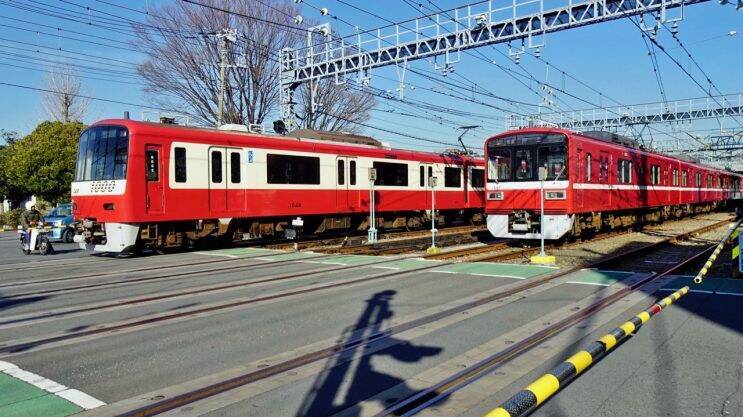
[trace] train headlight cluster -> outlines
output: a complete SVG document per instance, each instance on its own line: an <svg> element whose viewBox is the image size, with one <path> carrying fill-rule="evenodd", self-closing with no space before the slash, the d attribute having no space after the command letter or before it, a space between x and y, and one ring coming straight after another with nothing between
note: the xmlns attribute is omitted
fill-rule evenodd
<svg viewBox="0 0 743 417"><path fill-rule="evenodd" d="M504 193L502 192L488 192L487 196L488 200L503 200L504 198Z"/></svg>
<svg viewBox="0 0 743 417"><path fill-rule="evenodd" d="M566 199L566 195L565 191L547 191L545 194L545 199L548 200L562 200Z"/></svg>

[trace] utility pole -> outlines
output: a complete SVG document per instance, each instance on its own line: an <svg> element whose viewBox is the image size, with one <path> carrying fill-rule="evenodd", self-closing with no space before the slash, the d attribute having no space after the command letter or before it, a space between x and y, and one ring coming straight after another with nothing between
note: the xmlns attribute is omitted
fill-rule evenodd
<svg viewBox="0 0 743 417"><path fill-rule="evenodd" d="M221 41L220 48L220 91L218 101L217 128L224 124L224 107L226 88L226 71L228 66L229 52L229 44L235 42L237 33L236 29L224 29L214 35Z"/></svg>

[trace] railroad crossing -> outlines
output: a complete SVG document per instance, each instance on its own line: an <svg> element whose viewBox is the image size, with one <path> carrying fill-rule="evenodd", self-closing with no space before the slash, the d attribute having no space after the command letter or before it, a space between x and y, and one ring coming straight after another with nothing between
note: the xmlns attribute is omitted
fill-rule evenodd
<svg viewBox="0 0 743 417"><path fill-rule="evenodd" d="M500 262L452 261L466 259L467 250L479 257L491 245L494 252L511 252L515 249L481 242L445 249L433 259L416 249L395 256L333 253L332 244L296 251L255 247L237 247L125 259L85 255L61 246L59 258L14 259L15 237L2 234L2 248L8 260L2 267L3 318L1 322L2 415L343 415L484 415L543 373L641 311L677 291L686 291L684 297L632 331L579 377L535 411L534 415L656 415L670 409L674 415L701 415L716 406L734 415L743 408L741 393L733 390L740 376L740 358L729 347L740 341L741 325L735 317L743 290L743 281L731 279L729 244L700 285L691 280L710 254L710 243L724 238L732 218L719 212L593 242L576 242L558 250L558 267L533 266L524 254ZM692 382L702 377L707 385L703 393ZM72 272L61 276L55 273L62 268ZM690 352L705 352L689 361Z"/></svg>

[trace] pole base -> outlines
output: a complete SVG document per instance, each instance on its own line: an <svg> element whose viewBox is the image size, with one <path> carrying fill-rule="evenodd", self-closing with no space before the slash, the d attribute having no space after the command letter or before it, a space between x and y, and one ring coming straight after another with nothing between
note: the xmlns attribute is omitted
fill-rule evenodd
<svg viewBox="0 0 743 417"><path fill-rule="evenodd" d="M536 255L531 257L530 256L530 261L532 264L549 265L554 265L556 262L556 257L552 255Z"/></svg>
<svg viewBox="0 0 743 417"><path fill-rule="evenodd" d="M439 247L432 246L428 248L427 248L426 252L428 255L432 255L439 254L441 251Z"/></svg>

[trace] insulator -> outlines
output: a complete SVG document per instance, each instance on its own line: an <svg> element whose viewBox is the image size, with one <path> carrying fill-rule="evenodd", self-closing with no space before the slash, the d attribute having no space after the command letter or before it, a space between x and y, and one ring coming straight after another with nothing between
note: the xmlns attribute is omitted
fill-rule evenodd
<svg viewBox="0 0 743 417"><path fill-rule="evenodd" d="M535 54L534 54L536 58L540 58L541 56L541 50L538 46L535 50Z"/></svg>
<svg viewBox="0 0 743 417"><path fill-rule="evenodd" d="M326 16L330 13L329 12L328 8L324 7L320 9L320 12L322 16Z"/></svg>
<svg viewBox="0 0 743 417"><path fill-rule="evenodd" d="M301 4L302 2L302 0L294 0L295 4Z"/></svg>
<svg viewBox="0 0 743 417"><path fill-rule="evenodd" d="M296 15L294 19L295 24L300 25L303 21L303 17L300 15Z"/></svg>
<svg viewBox="0 0 743 417"><path fill-rule="evenodd" d="M677 22L674 22L671 28L671 33L675 36L677 33L678 35L679 27L679 26Z"/></svg>

